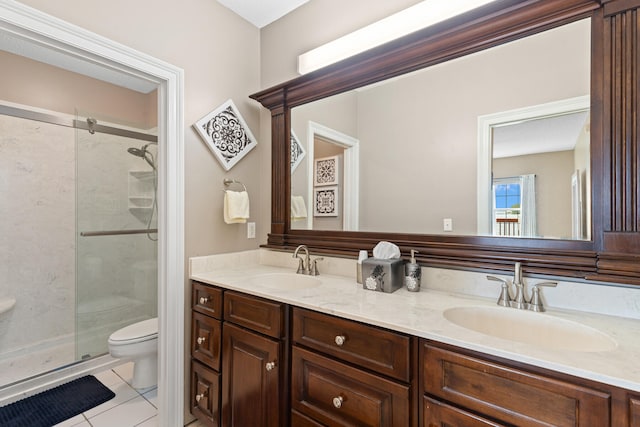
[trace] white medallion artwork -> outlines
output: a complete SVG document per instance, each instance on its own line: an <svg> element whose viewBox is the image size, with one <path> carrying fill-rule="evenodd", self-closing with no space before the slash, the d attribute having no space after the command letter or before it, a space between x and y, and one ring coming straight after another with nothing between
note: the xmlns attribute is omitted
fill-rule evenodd
<svg viewBox="0 0 640 427"><path fill-rule="evenodd" d="M291 130L290 142L291 152L291 157L290 161L291 167L291 172L293 172L299 165L306 154L304 147L300 144L297 135Z"/></svg>
<svg viewBox="0 0 640 427"><path fill-rule="evenodd" d="M219 107L199 120L194 125L199 134L212 151L225 170L228 171L257 145L257 141L232 100L228 100Z"/></svg>
<svg viewBox="0 0 640 427"><path fill-rule="evenodd" d="M320 158L315 159L314 184L316 186L334 185L338 184L339 175L338 174L339 170L338 166L339 156L334 156L330 157Z"/></svg>
<svg viewBox="0 0 640 427"><path fill-rule="evenodd" d="M329 187L314 188L314 216L327 216L334 217L338 216L338 186L333 186Z"/></svg>

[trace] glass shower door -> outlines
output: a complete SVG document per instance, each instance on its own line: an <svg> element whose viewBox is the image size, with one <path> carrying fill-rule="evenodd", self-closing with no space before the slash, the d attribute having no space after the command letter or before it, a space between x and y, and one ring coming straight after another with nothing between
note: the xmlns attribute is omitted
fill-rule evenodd
<svg viewBox="0 0 640 427"><path fill-rule="evenodd" d="M152 137L146 136L141 131L135 132L102 125L82 119L90 129L76 129L76 217L77 225L76 276L76 356L80 360L108 353L107 341L110 334L126 325L157 316L157 212L156 208L157 178L155 167L156 146Z"/></svg>

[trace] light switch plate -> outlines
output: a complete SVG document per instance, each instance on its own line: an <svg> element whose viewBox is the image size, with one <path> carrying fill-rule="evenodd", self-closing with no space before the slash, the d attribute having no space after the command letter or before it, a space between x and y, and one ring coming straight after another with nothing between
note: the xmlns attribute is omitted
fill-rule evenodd
<svg viewBox="0 0 640 427"><path fill-rule="evenodd" d="M452 219L450 218L447 218L443 219L443 231L448 232L453 231L453 226Z"/></svg>
<svg viewBox="0 0 640 427"><path fill-rule="evenodd" d="M248 222L247 225L247 237L248 239L252 239L256 237L256 223L254 222Z"/></svg>

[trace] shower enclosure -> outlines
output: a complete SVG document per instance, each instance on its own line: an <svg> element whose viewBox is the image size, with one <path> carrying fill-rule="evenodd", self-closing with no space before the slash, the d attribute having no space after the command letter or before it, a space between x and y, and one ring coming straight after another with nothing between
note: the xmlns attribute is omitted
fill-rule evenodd
<svg viewBox="0 0 640 427"><path fill-rule="evenodd" d="M0 104L0 249L0 389L13 383L106 354L108 336L119 328L157 315L157 211L156 136L137 126L117 124L118 120L82 115L71 117Z"/></svg>

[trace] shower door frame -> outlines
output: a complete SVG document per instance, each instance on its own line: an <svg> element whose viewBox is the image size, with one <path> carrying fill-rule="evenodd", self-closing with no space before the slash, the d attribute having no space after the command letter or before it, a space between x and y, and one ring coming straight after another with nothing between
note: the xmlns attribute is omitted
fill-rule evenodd
<svg viewBox="0 0 640 427"><path fill-rule="evenodd" d="M182 425L184 410L184 200L183 192L184 174L184 78L182 69L22 4L11 0L0 0L0 32L11 35L29 43L55 51L156 84L158 88L158 149L162 160L158 167L158 288L159 341L158 346L158 376L159 426L164 427Z"/></svg>

